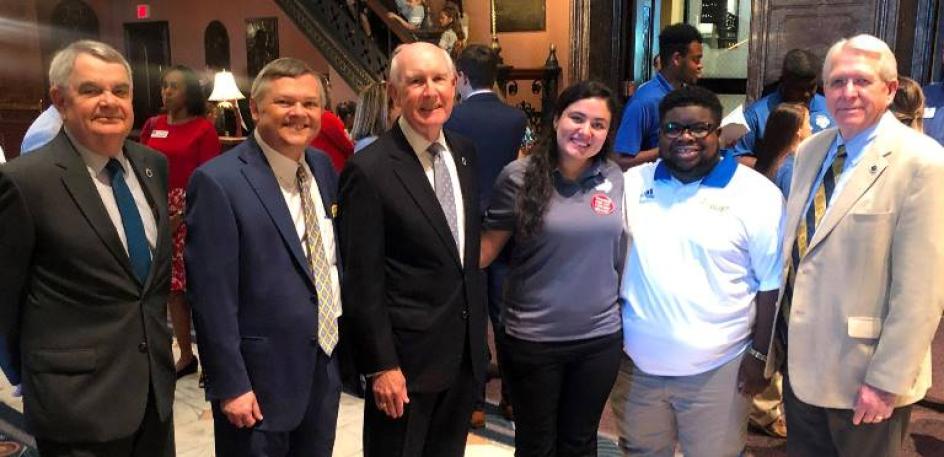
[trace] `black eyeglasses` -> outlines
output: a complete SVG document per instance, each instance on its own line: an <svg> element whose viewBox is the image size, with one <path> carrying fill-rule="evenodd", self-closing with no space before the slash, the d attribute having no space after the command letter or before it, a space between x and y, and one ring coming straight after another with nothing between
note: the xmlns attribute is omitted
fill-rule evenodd
<svg viewBox="0 0 944 457"><path fill-rule="evenodd" d="M667 138L678 138L686 131L690 132L692 137L698 139L706 137L716 129L712 124L704 123L684 124L672 122L668 122L662 126L661 131Z"/></svg>

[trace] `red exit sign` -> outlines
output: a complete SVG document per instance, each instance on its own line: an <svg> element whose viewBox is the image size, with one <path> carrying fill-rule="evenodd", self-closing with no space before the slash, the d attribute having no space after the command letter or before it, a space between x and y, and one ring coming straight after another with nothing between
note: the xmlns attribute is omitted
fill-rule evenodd
<svg viewBox="0 0 944 457"><path fill-rule="evenodd" d="M151 17L150 5L146 4L140 4L136 6L136 15L137 19L147 19Z"/></svg>

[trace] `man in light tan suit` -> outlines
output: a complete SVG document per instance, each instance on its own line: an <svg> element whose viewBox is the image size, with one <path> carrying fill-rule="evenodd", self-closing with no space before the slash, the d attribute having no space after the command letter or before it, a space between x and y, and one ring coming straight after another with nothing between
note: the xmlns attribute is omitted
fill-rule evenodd
<svg viewBox="0 0 944 457"><path fill-rule="evenodd" d="M938 279L944 268L944 150L934 141L900 124L887 110L898 86L895 57L884 42L864 34L834 44L826 57L823 74L827 107L839 128L828 129L806 140L797 153L784 233L785 269L778 318L766 373L784 369L788 431L788 453L792 456L897 456L907 433L911 404L922 398L930 384L930 344L944 308L944 284Z"/></svg>

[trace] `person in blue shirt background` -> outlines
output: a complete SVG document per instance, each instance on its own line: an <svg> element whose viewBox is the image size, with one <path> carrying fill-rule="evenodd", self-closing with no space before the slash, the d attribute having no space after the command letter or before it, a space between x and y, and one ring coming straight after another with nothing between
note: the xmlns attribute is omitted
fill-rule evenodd
<svg viewBox="0 0 944 457"><path fill-rule="evenodd" d="M923 89L925 105L923 115L923 133L933 138L944 146L944 82L938 82L927 85Z"/></svg>
<svg viewBox="0 0 944 457"><path fill-rule="evenodd" d="M641 85L632 97L623 112L621 123L615 137L614 150L610 157L624 170L639 164L654 161L658 158L658 138L660 121L658 106L663 97L674 89L687 85L695 84L701 75L703 51L701 34L692 25L681 23L670 25L663 29L659 36L659 58L660 70L653 78Z"/></svg>
<svg viewBox="0 0 944 457"><path fill-rule="evenodd" d="M781 75L777 90L758 100L745 109L744 115L749 131L739 139L731 151L735 156L753 155L755 145L758 139L763 138L765 126L770 113L781 103L798 103L808 106L810 127L814 134L833 125L833 120L827 111L824 97L816 92L819 71L821 66L821 61L809 51L804 49L791 49L784 57Z"/></svg>
<svg viewBox="0 0 944 457"><path fill-rule="evenodd" d="M57 136L62 127L63 121L59 112L54 105L50 105L46 110L37 117L28 129L21 144L20 155L23 155L40 148L48 143Z"/></svg>

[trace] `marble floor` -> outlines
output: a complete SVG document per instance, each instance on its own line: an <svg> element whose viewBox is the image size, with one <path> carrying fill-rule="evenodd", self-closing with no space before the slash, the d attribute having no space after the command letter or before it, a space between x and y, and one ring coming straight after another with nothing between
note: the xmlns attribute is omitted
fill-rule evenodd
<svg viewBox="0 0 944 457"><path fill-rule="evenodd" d="M209 404L203 399L204 391L198 387L198 375L194 374L181 379L177 384L174 409L174 416L177 452L177 457L214 457L214 440L212 428L212 417ZM341 398L337 429L336 442L333 455L337 457L354 457L362 455L361 437L363 410L363 399L343 394ZM513 455L513 448L475 435L470 434L467 442L466 457L509 457ZM22 399L13 396L13 390L4 377L0 375L0 402L22 412Z"/></svg>

